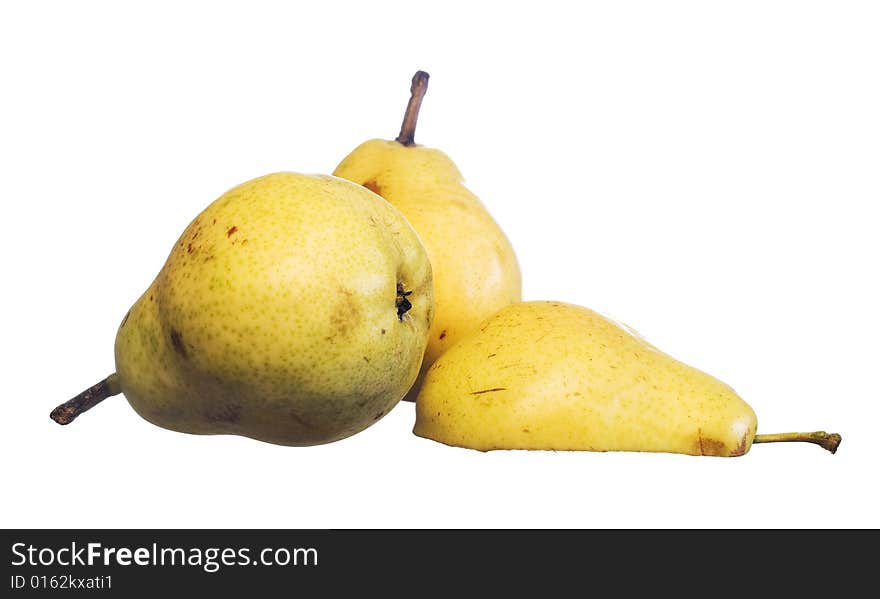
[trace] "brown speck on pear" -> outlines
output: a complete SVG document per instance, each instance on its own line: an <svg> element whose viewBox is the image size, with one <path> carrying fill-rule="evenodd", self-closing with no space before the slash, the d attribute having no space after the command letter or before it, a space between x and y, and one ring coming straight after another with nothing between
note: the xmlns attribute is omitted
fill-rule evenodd
<svg viewBox="0 0 880 599"><path fill-rule="evenodd" d="M370 180L363 183L362 186L377 194L377 195L381 195L381 188L375 180Z"/></svg>

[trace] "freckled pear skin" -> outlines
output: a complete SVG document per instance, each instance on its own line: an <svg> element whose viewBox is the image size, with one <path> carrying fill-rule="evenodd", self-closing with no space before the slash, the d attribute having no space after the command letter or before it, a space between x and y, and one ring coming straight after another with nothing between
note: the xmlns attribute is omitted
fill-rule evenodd
<svg viewBox="0 0 880 599"><path fill-rule="evenodd" d="M336 177L278 173L251 180L227 192L205 209L183 232L158 276L123 319L115 341L116 374L109 378L142 417L163 428L197 434L235 434L282 445L314 445L339 440L365 429L387 413L405 395L418 374L433 313L431 266L416 233L395 207L361 187Z"/></svg>
<svg viewBox="0 0 880 599"><path fill-rule="evenodd" d="M433 268L436 314L429 338L423 371L450 347L473 330L486 318L505 306L521 299L521 273L515 253L506 235L475 194L465 187L461 173L451 159L441 151L415 144L413 138L419 107L427 85L428 75L419 71L413 80L412 96L398 140L375 139L364 142L343 159L333 174L363 185L385 198L403 213L418 233L425 247Z"/></svg>
<svg viewBox="0 0 880 599"><path fill-rule="evenodd" d="M451 348L428 370L417 400L414 434L451 445L481 450L518 449L667 452L692 455L739 456L749 451L758 426L752 408L726 384L659 351L624 326L586 308L559 302L522 302L508 306L486 320L478 330Z"/></svg>

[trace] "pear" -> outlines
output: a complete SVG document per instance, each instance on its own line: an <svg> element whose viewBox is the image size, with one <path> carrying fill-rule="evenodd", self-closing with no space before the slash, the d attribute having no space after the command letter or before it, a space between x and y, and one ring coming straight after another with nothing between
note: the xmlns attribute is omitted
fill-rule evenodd
<svg viewBox="0 0 880 599"><path fill-rule="evenodd" d="M413 384L420 367L433 312L431 265L416 233L397 209L365 188L339 178L282 172L260 177L233 188L212 203L185 229L157 277L123 318L115 342L116 373L53 411L51 417L63 425L105 398L121 392L139 415L160 427L188 433L241 435L276 444L302 446L337 441L363 430L389 412Z"/></svg>
<svg viewBox="0 0 880 599"><path fill-rule="evenodd" d="M756 413L729 385L658 350L626 326L586 308L560 302L538 301L511 304L486 320L477 331L452 347L428 370L416 402L414 434L450 445L486 451L498 449L666 452L691 455L742 456L755 443L777 441L809 441L835 452L841 436L822 432L757 435Z"/></svg>
<svg viewBox="0 0 880 599"><path fill-rule="evenodd" d="M521 273L513 248L502 230L479 199L465 187L461 173L451 159L441 151L415 144L414 135L420 107L427 88L429 74L419 70L413 78L410 97L399 136L394 140L373 139L363 143L342 160L333 174L364 186L384 197L404 214L418 233L426 249L433 268L436 315L430 334L422 371L426 370L446 349L475 329L483 320L507 305L521 299ZM417 382L407 399L413 399L418 388Z"/></svg>

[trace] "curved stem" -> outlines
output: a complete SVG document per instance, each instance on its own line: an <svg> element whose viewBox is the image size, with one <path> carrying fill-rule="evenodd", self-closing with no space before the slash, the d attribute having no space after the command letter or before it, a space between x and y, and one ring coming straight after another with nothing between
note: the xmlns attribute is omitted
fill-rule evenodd
<svg viewBox="0 0 880 599"><path fill-rule="evenodd" d="M833 433L828 433L824 431L806 433L788 433L762 434L756 435L752 444L763 443L788 442L806 442L816 444L820 446L833 454L835 453L842 440L841 434Z"/></svg>
<svg viewBox="0 0 880 599"><path fill-rule="evenodd" d="M117 374L113 373L105 379L94 385L70 400L56 407L50 414L50 418L59 424L64 425L68 424L81 414L107 398L121 393Z"/></svg>
<svg viewBox="0 0 880 599"><path fill-rule="evenodd" d="M406 110L399 135L395 140L405 146L411 146L415 145L414 136L418 118L420 107L428 86L429 74L421 70L416 72L412 79L411 94Z"/></svg>

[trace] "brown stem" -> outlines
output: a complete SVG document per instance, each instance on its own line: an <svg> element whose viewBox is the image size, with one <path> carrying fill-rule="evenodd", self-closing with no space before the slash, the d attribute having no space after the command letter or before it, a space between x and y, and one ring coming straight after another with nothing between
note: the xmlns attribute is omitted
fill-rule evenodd
<svg viewBox="0 0 880 599"><path fill-rule="evenodd" d="M835 453L842 439L841 435L834 433L827 433L823 431L806 433L788 433L766 434L756 435L753 440L753 444L762 443L787 442L809 442L820 446L833 454Z"/></svg>
<svg viewBox="0 0 880 599"><path fill-rule="evenodd" d="M121 393L117 375L114 373L70 400L56 407L50 414L50 418L59 424L64 425L68 424L81 414L90 409L108 397Z"/></svg>
<svg viewBox="0 0 880 599"><path fill-rule="evenodd" d="M416 72L412 79L411 94L406 110L399 135L395 140L405 146L411 146L415 145L414 136L421 104L427 89L429 77L428 73L420 70Z"/></svg>

